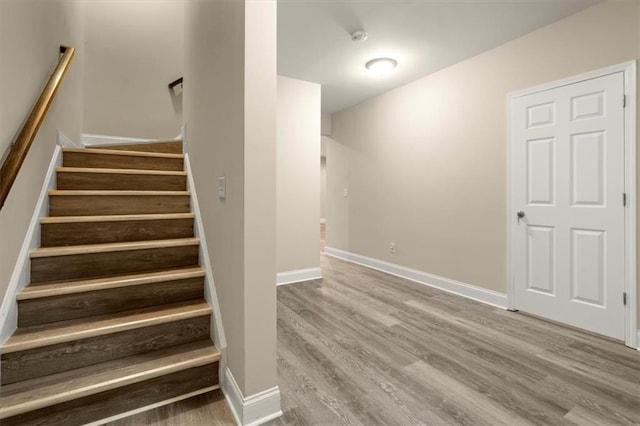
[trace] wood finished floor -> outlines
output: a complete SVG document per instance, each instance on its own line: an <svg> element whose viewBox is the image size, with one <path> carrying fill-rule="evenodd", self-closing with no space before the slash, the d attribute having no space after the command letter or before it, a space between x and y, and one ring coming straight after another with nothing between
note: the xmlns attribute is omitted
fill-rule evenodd
<svg viewBox="0 0 640 426"><path fill-rule="evenodd" d="M270 425L449 425L509 425L548 424L611 425L640 424L640 353L604 338L520 314L505 311L322 255L323 280L278 287L278 377L284 415ZM153 414L141 414L134 423L117 423L118 426L146 424L177 425L204 425L192 411L188 417L179 417L177 409L163 408L166 413L159 418ZM234 424L227 409L226 418L216 417L216 424ZM199 408L209 416L217 416L207 404Z"/></svg>
<svg viewBox="0 0 640 426"><path fill-rule="evenodd" d="M169 426L230 426L235 424L232 414L224 398L223 393L219 390L211 392L161 407L106 424L108 426L137 426L146 425Z"/></svg>

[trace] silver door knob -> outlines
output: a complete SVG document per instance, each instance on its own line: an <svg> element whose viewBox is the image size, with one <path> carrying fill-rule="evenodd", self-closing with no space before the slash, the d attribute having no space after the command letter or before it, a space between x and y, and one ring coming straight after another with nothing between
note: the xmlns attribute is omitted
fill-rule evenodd
<svg viewBox="0 0 640 426"><path fill-rule="evenodd" d="M525 217L525 212L523 211L518 211L517 214L518 221L519 223L521 219Z"/></svg>

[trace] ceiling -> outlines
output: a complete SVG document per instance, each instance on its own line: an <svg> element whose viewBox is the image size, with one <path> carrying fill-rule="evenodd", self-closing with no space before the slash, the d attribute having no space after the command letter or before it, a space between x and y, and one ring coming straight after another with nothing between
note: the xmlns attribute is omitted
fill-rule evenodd
<svg viewBox="0 0 640 426"><path fill-rule="evenodd" d="M278 74L322 84L322 112L333 113L493 48L593 5L600 0L278 0ZM398 67L388 76L381 78L370 75L364 66L367 61L377 57L392 57L398 61ZM349 34L363 28L369 35L367 42L353 42Z"/></svg>

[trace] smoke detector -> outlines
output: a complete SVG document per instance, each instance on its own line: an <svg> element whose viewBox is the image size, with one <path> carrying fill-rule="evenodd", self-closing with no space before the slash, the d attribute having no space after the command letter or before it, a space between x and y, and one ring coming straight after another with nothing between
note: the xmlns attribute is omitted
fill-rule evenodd
<svg viewBox="0 0 640 426"><path fill-rule="evenodd" d="M357 42L362 42L366 41L368 37L368 33L363 30L358 30L351 33L351 37L352 41Z"/></svg>

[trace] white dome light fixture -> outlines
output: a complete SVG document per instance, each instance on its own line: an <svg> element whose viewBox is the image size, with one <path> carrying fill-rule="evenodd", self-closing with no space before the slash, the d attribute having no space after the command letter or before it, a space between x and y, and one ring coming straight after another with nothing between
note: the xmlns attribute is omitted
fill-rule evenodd
<svg viewBox="0 0 640 426"><path fill-rule="evenodd" d="M381 77L385 76L391 72L397 65L397 60L390 58L378 58L370 60L366 63L365 67L375 75Z"/></svg>

